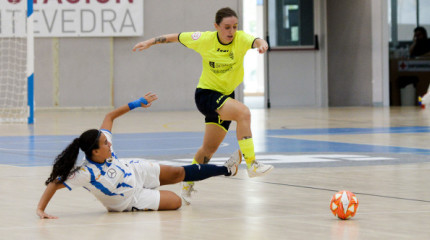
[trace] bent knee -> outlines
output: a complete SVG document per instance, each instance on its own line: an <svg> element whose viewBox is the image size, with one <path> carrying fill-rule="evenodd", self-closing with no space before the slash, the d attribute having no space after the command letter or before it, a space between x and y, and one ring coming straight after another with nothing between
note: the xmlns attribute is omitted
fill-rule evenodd
<svg viewBox="0 0 430 240"><path fill-rule="evenodd" d="M176 199L174 206L175 204L174 208L175 206L174 210L179 209L182 205L182 200L178 195L177 197L177 201Z"/></svg>
<svg viewBox="0 0 430 240"><path fill-rule="evenodd" d="M179 209L182 205L182 200L180 196L179 198L179 196L175 194L174 197L172 197L170 201L168 209L169 208L171 210L175 210Z"/></svg>
<svg viewBox="0 0 430 240"><path fill-rule="evenodd" d="M161 196L160 197L160 201L158 210L175 210L179 209L182 205L182 201L181 197L180 197L174 193L169 191L160 191Z"/></svg>
<svg viewBox="0 0 430 240"><path fill-rule="evenodd" d="M244 106L237 111L237 112L235 116L236 119L233 119L239 122L240 121L250 121L251 119L251 113L248 107Z"/></svg>
<svg viewBox="0 0 430 240"><path fill-rule="evenodd" d="M246 107L246 108L242 110L241 114L243 119L250 120L251 118L251 113L249 109L249 108Z"/></svg>

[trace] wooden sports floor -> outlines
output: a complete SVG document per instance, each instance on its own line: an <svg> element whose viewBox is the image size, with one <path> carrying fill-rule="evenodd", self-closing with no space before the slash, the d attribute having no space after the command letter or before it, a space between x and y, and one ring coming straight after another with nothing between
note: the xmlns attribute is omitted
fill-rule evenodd
<svg viewBox="0 0 430 240"><path fill-rule="evenodd" d="M257 158L264 163L272 164L276 167L268 176L249 179L243 164L237 177L216 177L195 184L197 191L190 206L183 205L178 211L110 213L89 193L84 189L58 191L45 211L60 218L55 220L39 219L35 211L53 160L73 138L89 128L98 128L107 110L58 111L50 110L36 111L36 123L32 126L21 124L0 124L0 239L203 239L207 240L248 239L346 239L351 240L366 239L430 239L430 110L423 110L417 107L382 108L358 107L354 108L336 108L252 109L252 126ZM116 120L113 130L115 151L120 158L145 158L165 164L182 165L190 163L203 138L203 118L197 111L183 112L162 112L140 109ZM339 190L348 190L355 193L359 201L358 213L350 220L340 220L333 216L329 209L330 198ZM231 130L211 162L220 165L238 147L235 137L234 124ZM162 186L179 194L181 185Z"/></svg>

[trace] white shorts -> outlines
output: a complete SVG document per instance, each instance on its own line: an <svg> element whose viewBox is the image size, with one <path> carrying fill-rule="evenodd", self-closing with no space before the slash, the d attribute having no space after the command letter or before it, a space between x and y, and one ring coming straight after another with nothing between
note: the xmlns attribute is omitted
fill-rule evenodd
<svg viewBox="0 0 430 240"><path fill-rule="evenodd" d="M134 170L137 182L135 187L137 188L132 201L125 211L142 210L158 210L160 202L160 192L156 188L160 187L160 182L159 178L160 174L160 164L144 160L134 160L129 166Z"/></svg>

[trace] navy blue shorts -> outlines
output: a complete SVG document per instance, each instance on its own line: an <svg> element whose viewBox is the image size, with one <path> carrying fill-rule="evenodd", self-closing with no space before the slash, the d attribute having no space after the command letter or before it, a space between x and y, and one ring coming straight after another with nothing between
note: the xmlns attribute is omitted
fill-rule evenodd
<svg viewBox="0 0 430 240"><path fill-rule="evenodd" d="M205 122L208 124L215 124L220 126L226 131L228 131L231 121L224 121L220 119L220 117L216 111L223 105L228 98L234 98L234 92L229 95L223 95L223 94L213 90L197 88L195 92L195 102L198 109L205 117Z"/></svg>

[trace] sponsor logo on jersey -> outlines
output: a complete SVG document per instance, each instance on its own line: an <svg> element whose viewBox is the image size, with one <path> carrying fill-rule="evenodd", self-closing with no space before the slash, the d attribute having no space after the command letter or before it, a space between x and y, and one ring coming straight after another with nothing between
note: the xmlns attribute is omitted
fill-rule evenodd
<svg viewBox="0 0 430 240"><path fill-rule="evenodd" d="M218 48L217 51L218 52L229 52L229 51L227 48L226 50Z"/></svg>
<svg viewBox="0 0 430 240"><path fill-rule="evenodd" d="M109 178L114 178L117 174L116 170L112 168L108 170L107 173L106 173Z"/></svg>
<svg viewBox="0 0 430 240"><path fill-rule="evenodd" d="M211 67L211 71L216 74L220 74L225 73L231 70L235 64L236 63L217 63L210 61L209 62L209 66Z"/></svg>

